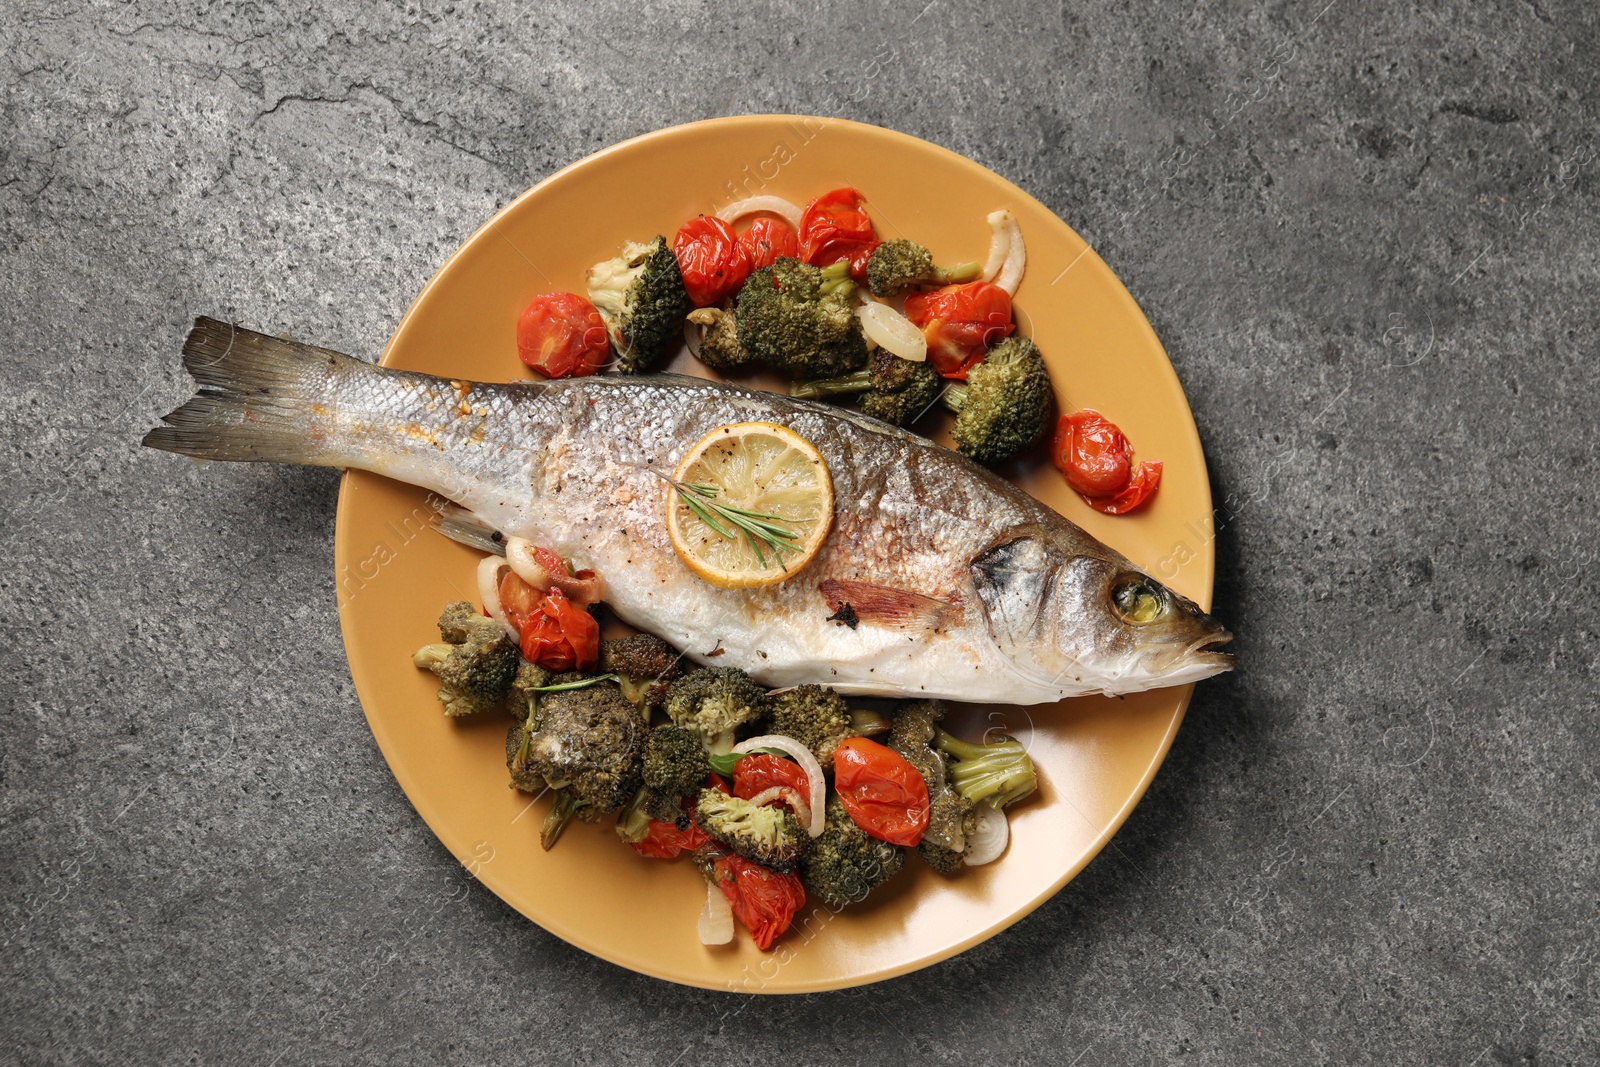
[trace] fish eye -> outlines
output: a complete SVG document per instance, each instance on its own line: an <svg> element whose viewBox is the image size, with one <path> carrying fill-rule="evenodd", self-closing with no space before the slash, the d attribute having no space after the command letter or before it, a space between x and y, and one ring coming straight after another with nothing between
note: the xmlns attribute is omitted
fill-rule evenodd
<svg viewBox="0 0 1600 1067"><path fill-rule="evenodd" d="M1167 613L1170 604L1169 595L1164 587L1143 575L1130 573L1121 576L1114 582L1111 592L1112 605L1119 618L1132 625L1143 625L1156 621Z"/></svg>

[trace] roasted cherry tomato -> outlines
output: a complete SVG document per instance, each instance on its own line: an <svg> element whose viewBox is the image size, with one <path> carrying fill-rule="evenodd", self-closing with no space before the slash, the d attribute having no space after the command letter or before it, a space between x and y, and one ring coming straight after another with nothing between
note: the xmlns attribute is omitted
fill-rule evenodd
<svg viewBox="0 0 1600 1067"><path fill-rule="evenodd" d="M690 818L685 829L680 830L676 824L652 819L645 837L637 842L630 842L630 846L639 854L648 858L669 859L676 858L682 851L693 851L709 843L711 838ZM692 805L686 804L686 811L693 811Z"/></svg>
<svg viewBox="0 0 1600 1067"><path fill-rule="evenodd" d="M733 767L733 794L744 799L752 799L770 787L786 787L794 789L802 798L810 798L809 781L803 769L793 761L771 754L756 753L742 757Z"/></svg>
<svg viewBox="0 0 1600 1067"><path fill-rule="evenodd" d="M572 604L559 588L543 593L529 585L514 573L507 570L500 583L501 606L521 636L521 651L524 658L551 671L590 670L597 665L600 639L598 623L589 613Z"/></svg>
<svg viewBox="0 0 1600 1067"><path fill-rule="evenodd" d="M692 851L710 840L697 825L690 821L687 829L680 831L675 824L651 819L645 837L629 844L636 853L646 858L673 859L686 850Z"/></svg>
<svg viewBox="0 0 1600 1067"><path fill-rule="evenodd" d="M684 224L675 237L673 247L688 295L695 306L710 306L739 291L751 270L749 254L728 223L714 216L701 215Z"/></svg>
<svg viewBox="0 0 1600 1067"><path fill-rule="evenodd" d="M580 377L595 374L606 361L610 352L607 332L598 311L586 299L569 292L553 292L536 296L522 312L517 325L518 356L529 367L550 378Z"/></svg>
<svg viewBox="0 0 1600 1067"><path fill-rule="evenodd" d="M1127 439L1116 426L1091 408L1060 416L1051 451L1052 460L1074 490L1086 497L1100 497L1115 494L1127 486L1131 475L1131 447Z"/></svg>
<svg viewBox="0 0 1600 1067"><path fill-rule="evenodd" d="M871 220L861 206L863 198L854 188L844 187L812 199L802 211L798 237L800 258L807 263L821 268L847 258L852 277L859 281L865 281L868 260L880 241L873 229Z"/></svg>
<svg viewBox="0 0 1600 1067"><path fill-rule="evenodd" d="M923 777L908 761L887 747L865 738L856 737L840 742L834 755L835 787L851 818L868 834L894 844L909 847L918 844L929 822L929 792Z"/></svg>
<svg viewBox="0 0 1600 1067"><path fill-rule="evenodd" d="M928 358L942 377L965 380L970 369L984 359L987 349L1010 335L1014 330L1011 295L996 285L980 281L911 294L905 299L905 314L910 321L922 328L928 345Z"/></svg>
<svg viewBox="0 0 1600 1067"><path fill-rule="evenodd" d="M1058 423L1051 451L1052 461L1089 506L1105 514L1120 515L1136 510L1149 500L1158 489L1162 470L1161 461L1144 461L1135 470L1131 465L1132 447L1119 428L1091 408L1061 416Z"/></svg>
<svg viewBox="0 0 1600 1067"><path fill-rule="evenodd" d="M1143 461L1139 466L1126 486L1114 495L1099 497L1084 497L1087 504L1104 514L1117 515L1126 514L1139 508L1155 495L1160 483L1162 468L1162 461Z"/></svg>
<svg viewBox="0 0 1600 1067"><path fill-rule="evenodd" d="M805 893L799 878L793 874L781 874L736 855L727 855L714 860L712 877L730 904L734 915L750 932L758 948L766 950L788 929L795 915L805 903Z"/></svg>
<svg viewBox="0 0 1600 1067"><path fill-rule="evenodd" d="M777 258L784 257L796 258L799 254L798 234L785 220L764 216L755 219L744 233L740 234L738 240L747 253L752 271L771 265Z"/></svg>

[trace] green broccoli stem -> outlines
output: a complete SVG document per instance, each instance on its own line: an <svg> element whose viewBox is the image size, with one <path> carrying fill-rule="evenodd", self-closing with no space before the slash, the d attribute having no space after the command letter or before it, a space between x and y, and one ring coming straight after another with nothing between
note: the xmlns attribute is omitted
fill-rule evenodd
<svg viewBox="0 0 1600 1067"><path fill-rule="evenodd" d="M952 784L966 798L974 803L986 803L996 808L1002 808L1032 793L1037 786L1037 775L1031 758L1020 742L1002 735L994 744L973 744L961 741L940 729L935 738L935 746L955 761L949 771Z"/></svg>
<svg viewBox="0 0 1600 1067"><path fill-rule="evenodd" d="M522 690L526 710L524 717L524 723L527 733L531 735L538 727L539 721L539 695L536 691Z"/></svg>
<svg viewBox="0 0 1600 1067"><path fill-rule="evenodd" d="M888 717L878 711L869 709L850 709L851 728L859 735L869 737L878 735L889 731L891 727Z"/></svg>
<svg viewBox="0 0 1600 1067"><path fill-rule="evenodd" d="M553 801L552 806L544 821L541 831L541 847L547 851L553 847L574 815L583 804L579 799L563 790L557 789L553 791Z"/></svg>
<svg viewBox="0 0 1600 1067"><path fill-rule="evenodd" d="M870 369L864 369L845 376L809 381L796 381L790 385L789 396L805 399L821 399L832 396L869 391L873 386Z"/></svg>
<svg viewBox="0 0 1600 1067"><path fill-rule="evenodd" d="M619 815L616 824L616 833L623 843L632 843L642 840L648 835L651 819L648 809L650 794L649 787L642 786Z"/></svg>
<svg viewBox="0 0 1600 1067"><path fill-rule="evenodd" d="M936 279L941 284L959 284L974 281L981 277L983 270L983 265L975 262L966 262L936 271Z"/></svg>
<svg viewBox="0 0 1600 1067"><path fill-rule="evenodd" d="M841 292L848 294L854 292L855 284L849 274L850 265L848 259L842 259L821 269L822 277L819 290L821 295L826 296Z"/></svg>
<svg viewBox="0 0 1600 1067"><path fill-rule="evenodd" d="M940 402L953 413L959 414L967 400L970 386L953 384L946 387L940 395Z"/></svg>
<svg viewBox="0 0 1600 1067"><path fill-rule="evenodd" d="M532 741L535 729L531 722L531 713L530 722L523 730L517 751L511 763L510 769L514 775L526 775L530 773L529 761L532 753Z"/></svg>
<svg viewBox="0 0 1600 1067"><path fill-rule="evenodd" d="M416 667L429 670L437 673L456 646L443 642L436 642L420 647L412 656L413 662Z"/></svg>

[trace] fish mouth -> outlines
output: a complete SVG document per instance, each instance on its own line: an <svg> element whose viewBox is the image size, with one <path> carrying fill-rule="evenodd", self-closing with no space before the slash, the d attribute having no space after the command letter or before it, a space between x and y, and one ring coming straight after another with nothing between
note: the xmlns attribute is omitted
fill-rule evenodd
<svg viewBox="0 0 1600 1067"><path fill-rule="evenodd" d="M1202 636L1188 644L1177 658L1178 662L1198 666L1203 665L1215 673L1231 670L1235 664L1235 655L1222 649L1232 642L1234 635L1225 629Z"/></svg>
<svg viewBox="0 0 1600 1067"><path fill-rule="evenodd" d="M1185 655L1212 655L1223 656L1230 660L1233 658L1232 654L1220 651L1233 641L1234 636L1230 631L1222 630L1216 633L1205 635L1188 645L1185 649Z"/></svg>

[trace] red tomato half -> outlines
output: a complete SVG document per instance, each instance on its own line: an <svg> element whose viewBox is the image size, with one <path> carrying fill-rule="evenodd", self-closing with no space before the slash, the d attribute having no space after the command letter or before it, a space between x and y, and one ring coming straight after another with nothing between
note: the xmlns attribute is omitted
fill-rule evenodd
<svg viewBox="0 0 1600 1067"><path fill-rule="evenodd" d="M788 929L796 913L804 906L805 894L799 878L793 874L781 874L734 855L718 857L714 864L714 879L729 903L736 918L750 931L758 948L766 950Z"/></svg>
<svg viewBox="0 0 1600 1067"><path fill-rule="evenodd" d="M752 271L771 265L778 257L798 258L799 253L798 233L784 220L762 216L755 219L747 230L739 236L739 242L744 248L749 258Z"/></svg>
<svg viewBox="0 0 1600 1067"><path fill-rule="evenodd" d="M517 341L519 358L529 367L550 378L580 377L595 374L607 360L610 351L608 335L598 311L586 300L570 292L553 292L536 296L523 311L517 323Z"/></svg>
<svg viewBox="0 0 1600 1067"><path fill-rule="evenodd" d="M1087 504L1104 514L1117 515L1126 514L1139 508L1155 495L1160 483L1162 468L1162 461L1143 461L1127 485L1114 495L1105 497L1084 497Z"/></svg>
<svg viewBox="0 0 1600 1067"><path fill-rule="evenodd" d="M880 241L873 229L871 220L861 206L863 198L854 188L843 187L817 197L807 203L802 212L798 238L800 258L807 263L821 268L847 258L851 276L860 282L865 280L868 260Z"/></svg>
<svg viewBox="0 0 1600 1067"><path fill-rule="evenodd" d="M1073 489L1086 497L1108 496L1119 492L1128 484L1131 474L1131 447L1127 439L1116 426L1091 408L1060 416L1052 447L1051 458Z"/></svg>
<svg viewBox="0 0 1600 1067"><path fill-rule="evenodd" d="M835 788L854 822L870 835L894 844L909 847L918 844L929 822L929 792L921 774L899 754L883 745L865 738L856 737L840 742L834 756Z"/></svg>
<svg viewBox="0 0 1600 1067"><path fill-rule="evenodd" d="M689 297L696 306L710 306L737 292L751 272L750 256L728 223L714 216L700 215L684 224L675 237L673 247Z"/></svg>
<svg viewBox="0 0 1600 1067"><path fill-rule="evenodd" d="M733 783L734 795L744 799L752 799L770 787L787 787L793 789L809 802L809 781L803 769L795 762L776 755L758 753L742 757L733 767Z"/></svg>
<svg viewBox="0 0 1600 1067"><path fill-rule="evenodd" d="M996 285L982 281L944 287L935 291L913 293L905 299L905 313L908 319L923 330L928 346L928 357L942 377L965 380L970 369L984 359L987 349L1010 335L1014 330L1011 295Z"/></svg>
<svg viewBox="0 0 1600 1067"><path fill-rule="evenodd" d="M598 623L589 613L573 605L558 588L544 594L524 582L515 573L508 571L501 579L500 594L502 607L521 636L521 651L524 658L551 671L591 670L597 665L600 640Z"/></svg>

